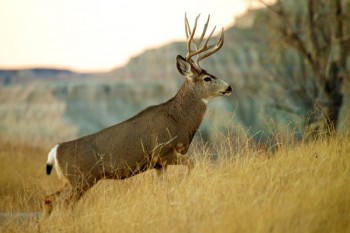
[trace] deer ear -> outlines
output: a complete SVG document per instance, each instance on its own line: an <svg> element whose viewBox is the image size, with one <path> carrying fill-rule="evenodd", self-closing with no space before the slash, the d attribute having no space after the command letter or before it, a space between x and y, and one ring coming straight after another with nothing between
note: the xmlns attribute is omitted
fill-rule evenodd
<svg viewBox="0 0 350 233"><path fill-rule="evenodd" d="M181 55L178 55L176 58L177 64L177 68L180 73L187 78L191 78L193 75L193 71L190 63L185 60Z"/></svg>

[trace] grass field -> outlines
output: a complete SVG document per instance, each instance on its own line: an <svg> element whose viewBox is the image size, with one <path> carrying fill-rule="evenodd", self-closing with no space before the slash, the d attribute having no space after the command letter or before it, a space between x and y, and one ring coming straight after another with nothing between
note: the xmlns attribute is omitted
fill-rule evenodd
<svg viewBox="0 0 350 233"><path fill-rule="evenodd" d="M59 185L56 175L46 176L45 167L49 146L42 148L35 148L24 144L0 141L0 232L299 232L350 232L350 138L335 138L309 143L282 143L275 152L253 150L245 143L238 144L228 139L217 147L217 161L210 160L212 150L205 145L197 144L192 149L192 154L196 161L196 166L188 178L185 167L171 167L163 181L157 180L153 170L122 181L107 180L100 182L94 187L71 210L57 209L49 219L42 221L37 217L27 217L19 218L17 213L34 213L41 210L41 197L54 191Z"/></svg>

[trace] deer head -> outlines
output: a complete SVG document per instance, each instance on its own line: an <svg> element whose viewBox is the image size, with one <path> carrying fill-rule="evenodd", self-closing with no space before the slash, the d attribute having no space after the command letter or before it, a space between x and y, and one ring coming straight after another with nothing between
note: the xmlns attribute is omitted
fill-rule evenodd
<svg viewBox="0 0 350 233"><path fill-rule="evenodd" d="M193 29L192 31L185 13L185 29L187 41L187 54L185 58L180 55L178 55L176 59L177 63L177 67L180 73L187 79L186 82L197 95L204 100L207 100L213 97L226 95L230 95L232 91L232 87L228 84L222 80L209 73L205 70L200 67L199 62L205 58L206 58L218 51L223 46L224 40L224 32L222 28L220 37L216 44L208 45L208 43L214 33L216 26L205 41L203 42L210 19L210 15L209 15L206 23L205 23L203 31L199 39L196 42L194 38L197 26L197 22L200 15L196 17ZM194 46L194 49L191 47Z"/></svg>

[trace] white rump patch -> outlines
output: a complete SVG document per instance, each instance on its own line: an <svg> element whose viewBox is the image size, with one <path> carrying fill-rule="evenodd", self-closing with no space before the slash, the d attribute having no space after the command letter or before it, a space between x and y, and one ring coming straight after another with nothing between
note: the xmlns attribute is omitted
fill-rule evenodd
<svg viewBox="0 0 350 233"><path fill-rule="evenodd" d="M48 155L47 165L48 163L48 165L52 165L53 166L56 161L55 160L57 153L57 149L59 145L57 143L50 151Z"/></svg>
<svg viewBox="0 0 350 233"><path fill-rule="evenodd" d="M58 164L57 159L57 149L59 146L59 144L56 144L50 151L48 157L47 165L48 164L54 166L57 173L58 177L62 178L63 173L61 169Z"/></svg>

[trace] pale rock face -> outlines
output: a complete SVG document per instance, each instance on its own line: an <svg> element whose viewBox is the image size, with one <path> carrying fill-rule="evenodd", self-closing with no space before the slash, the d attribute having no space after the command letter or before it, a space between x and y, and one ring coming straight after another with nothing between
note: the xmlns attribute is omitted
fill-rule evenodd
<svg viewBox="0 0 350 233"><path fill-rule="evenodd" d="M183 80L176 69L175 59L177 54L184 54L186 49L185 41L167 45L160 48L148 50L139 56L132 58L126 66L101 75L92 74L88 75L81 75L70 72L43 72L39 82L36 73L32 71L10 72L0 71L0 134L8 134L21 135L30 139L43 137L65 139L91 133L124 120L134 115L145 107L163 102L173 96ZM270 61L272 57L269 38L263 11L251 11L239 20L238 26L225 29L225 43L222 49L217 53L203 62L203 66L212 74L231 84L234 91L230 97L215 99L215 105L208 104L208 113L200 129L208 135L214 125L218 127L228 124L222 118L227 119L234 125L238 123L249 129L252 134L260 130L270 130L266 124L271 119L278 125L285 125L292 120L297 127L301 126L303 117L308 106L301 100L290 94L282 91L277 79L284 77L271 77L269 71L274 67L279 67L281 73L285 74L287 79L300 75L301 62L293 52L284 50L285 60L277 59ZM340 114L341 129L348 129L350 108L350 85L346 84L344 88L344 104ZM283 99L283 103L298 111L296 115L277 110L271 107L271 102L278 97ZM57 136L58 128L61 135Z"/></svg>

